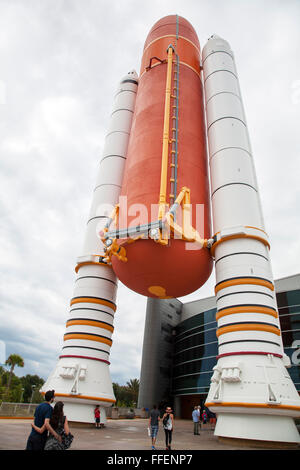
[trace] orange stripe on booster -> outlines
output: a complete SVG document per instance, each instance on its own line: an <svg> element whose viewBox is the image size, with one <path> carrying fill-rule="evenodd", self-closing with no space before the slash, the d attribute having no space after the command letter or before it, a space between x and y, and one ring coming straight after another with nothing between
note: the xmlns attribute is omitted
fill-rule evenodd
<svg viewBox="0 0 300 470"><path fill-rule="evenodd" d="M101 337L96 335L80 333L66 333L64 336L64 341L74 339L79 339L93 341L104 343L110 346L112 345L112 340L108 339L109 338Z"/></svg>
<svg viewBox="0 0 300 470"><path fill-rule="evenodd" d="M79 297L77 298L73 298L70 303L71 307L73 304L82 303L92 303L99 304L107 306L113 310L114 311L116 311L116 306L114 303L104 299L101 299L93 297Z"/></svg>
<svg viewBox="0 0 300 470"><path fill-rule="evenodd" d="M240 313L260 313L270 315L274 317L274 318L278 318L278 314L277 313L274 309L266 307L254 306L248 305L250 306L240 306L228 308L224 308L224 310L221 310L217 312L216 316L216 320L228 315Z"/></svg>
<svg viewBox="0 0 300 470"><path fill-rule="evenodd" d="M243 278L232 279L218 283L215 287L215 292L216 294L221 290L227 287L246 284L255 285L260 285L264 287L266 287L273 291L274 291L274 285L269 281L263 279L255 278L245 278L247 277Z"/></svg>
<svg viewBox="0 0 300 470"><path fill-rule="evenodd" d="M230 402L226 402L222 403L222 402L217 403L211 402L207 402L206 401L205 406L210 407L216 407L214 406L223 407L221 406L228 407L236 407L257 408L272 408L289 410L294 411L299 411L300 413L300 406L273 404L253 403Z"/></svg>
<svg viewBox="0 0 300 470"><path fill-rule="evenodd" d="M262 229L257 227L251 226L246 226L244 227L249 228L261 231L262 232L267 236L267 233Z"/></svg>
<svg viewBox="0 0 300 470"><path fill-rule="evenodd" d="M220 327L216 332L216 336L218 337L223 334L232 332L247 331L263 331L273 333L279 336L281 335L280 329L275 326L267 325L257 323L253 324L252 323L246 324L248 323L244 324L240 324L224 326L225 327Z"/></svg>
<svg viewBox="0 0 300 470"><path fill-rule="evenodd" d="M232 235L224 237L214 243L211 248L211 255L214 256L215 250L216 247L220 244L229 240L241 238L246 238L253 239L257 240L261 242L270 249L270 245L267 240L262 237L256 235L246 234L234 234L236 235Z"/></svg>
<svg viewBox="0 0 300 470"><path fill-rule="evenodd" d="M92 397L84 395L75 395L71 394L57 393L55 391L55 397L63 397L80 399L84 399L96 401L102 401L111 403L115 403L116 401L117 400L106 398L96 397ZM41 392L42 395L45 395L45 392Z"/></svg>
<svg viewBox="0 0 300 470"><path fill-rule="evenodd" d="M97 327L109 330L109 331L113 332L114 330L113 326L107 324L103 322L98 321L86 320L68 320L66 324L67 328L68 326L77 325L85 325L90 326Z"/></svg>
<svg viewBox="0 0 300 470"><path fill-rule="evenodd" d="M105 266L109 268L112 266L105 263L99 262L95 262L89 261L87 262L78 263L75 268L75 272L78 273L78 271L82 266L93 265L98 265Z"/></svg>

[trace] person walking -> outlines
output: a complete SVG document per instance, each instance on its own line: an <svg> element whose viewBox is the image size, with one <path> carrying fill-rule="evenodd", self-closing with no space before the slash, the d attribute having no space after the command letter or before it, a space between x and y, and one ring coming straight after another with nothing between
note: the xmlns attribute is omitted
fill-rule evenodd
<svg viewBox="0 0 300 470"><path fill-rule="evenodd" d="M163 416L163 423L165 434L166 450L171 450L172 434L174 427L174 416L172 412L172 408L167 406L165 414Z"/></svg>
<svg viewBox="0 0 300 470"><path fill-rule="evenodd" d="M204 409L202 414L202 418L203 424L204 426L207 422L207 413L205 409Z"/></svg>
<svg viewBox="0 0 300 470"><path fill-rule="evenodd" d="M199 413L199 427L201 431L202 426L201 425L202 421L201 420L201 407L199 404L198 407L197 406Z"/></svg>
<svg viewBox="0 0 300 470"><path fill-rule="evenodd" d="M197 406L195 406L193 411L192 413L192 417L194 425L194 435L200 435L199 431L200 419L200 414L199 410Z"/></svg>
<svg viewBox="0 0 300 470"><path fill-rule="evenodd" d="M57 435L50 433L45 443L44 450L65 450L70 447L74 437L70 432L70 431L67 419L63 412L64 402L59 401L55 404L50 421L50 425ZM46 426L45 424L41 427L36 426L34 423L32 426L36 432L42 434L45 432Z"/></svg>
<svg viewBox="0 0 300 470"><path fill-rule="evenodd" d="M48 431L57 439L61 438L54 430L50 424L50 421L53 411L51 404L54 400L55 394L54 390L45 392L45 402L38 405L35 411L34 416L34 425L39 428L43 428L43 432L41 433L35 430L33 426L30 434L27 441L26 450L43 450L47 439Z"/></svg>
<svg viewBox="0 0 300 470"><path fill-rule="evenodd" d="M101 425L100 427L100 409L99 405L97 405L94 410L95 424L96 428L99 429L100 429Z"/></svg>
<svg viewBox="0 0 300 470"><path fill-rule="evenodd" d="M150 434L152 441L152 450L155 450L155 446L158 430L160 418L160 413L156 405L153 405L153 409L150 411L149 426L150 430Z"/></svg>
<svg viewBox="0 0 300 470"><path fill-rule="evenodd" d="M211 429L214 430L216 425L216 414L212 412L209 409L209 421L211 425Z"/></svg>

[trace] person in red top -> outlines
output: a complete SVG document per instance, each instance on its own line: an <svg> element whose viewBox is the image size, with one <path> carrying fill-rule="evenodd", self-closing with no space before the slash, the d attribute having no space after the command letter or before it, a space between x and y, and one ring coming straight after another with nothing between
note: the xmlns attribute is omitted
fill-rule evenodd
<svg viewBox="0 0 300 470"><path fill-rule="evenodd" d="M95 422L96 428L100 428L100 410L99 405L97 405L94 410Z"/></svg>

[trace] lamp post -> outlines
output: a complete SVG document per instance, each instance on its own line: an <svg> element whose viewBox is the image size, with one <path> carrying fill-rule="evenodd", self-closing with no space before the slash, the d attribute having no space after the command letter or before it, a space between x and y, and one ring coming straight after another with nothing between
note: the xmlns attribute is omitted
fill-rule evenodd
<svg viewBox="0 0 300 470"><path fill-rule="evenodd" d="M23 395L24 389L23 387L21 390L20 402L19 400L20 404L21 403ZM14 409L14 414L16 414L17 408L17 402Z"/></svg>
<svg viewBox="0 0 300 470"><path fill-rule="evenodd" d="M28 409L28 414L30 410L30 405L32 404L33 396L35 389L36 386L34 385L32 385L32 390L31 397Z"/></svg>

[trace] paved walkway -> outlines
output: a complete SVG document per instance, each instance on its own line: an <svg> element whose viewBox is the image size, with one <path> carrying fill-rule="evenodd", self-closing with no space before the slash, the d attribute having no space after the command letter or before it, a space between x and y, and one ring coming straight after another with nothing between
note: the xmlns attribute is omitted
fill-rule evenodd
<svg viewBox="0 0 300 470"><path fill-rule="evenodd" d="M95 429L93 425L80 426L76 425L70 426L71 432L75 436L72 446L72 450L151 450L151 440L148 436L147 430L148 420L144 419L122 419L118 420L108 420L104 429ZM179 419L175 421L175 428L173 434L172 450L243 450L258 449L253 446L241 446L234 443L228 444L220 441L213 433L209 424L202 427L200 436L193 435L193 425L192 421ZM0 419L0 450L21 450L25 449L28 436L31 431L31 420L9 419ZM156 450L165 450L164 435L164 431L160 425L157 440ZM276 445L272 448L276 450Z"/></svg>

